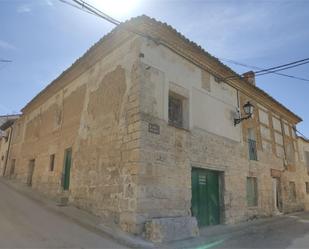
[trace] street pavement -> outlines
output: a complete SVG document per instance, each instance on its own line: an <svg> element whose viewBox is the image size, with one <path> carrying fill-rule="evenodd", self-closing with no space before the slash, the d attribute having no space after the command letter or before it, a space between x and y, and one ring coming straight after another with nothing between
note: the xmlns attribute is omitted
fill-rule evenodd
<svg viewBox="0 0 309 249"><path fill-rule="evenodd" d="M0 248L29 248L33 249L40 248L126 248L99 231L77 223L69 216L55 212L42 202L35 201L35 198L30 198L13 189L0 180ZM289 214L232 225L222 225L204 228L200 230L200 237L158 245L157 248L174 249L186 248L195 249L218 249L241 248L273 248L292 249L304 248L309 249L309 212L303 212L301 213ZM75 216L82 218L78 211ZM64 210L71 211L75 210L65 208ZM141 244L141 248L146 244Z"/></svg>
<svg viewBox="0 0 309 249"><path fill-rule="evenodd" d="M163 248L176 249L184 248L197 249L220 249L243 248L261 248L266 249L270 248L295 249L303 248L305 249L309 249L309 212L304 212L298 213L277 216L275 217L246 222L234 225L221 225L205 228L200 230L200 237L192 239L169 243Z"/></svg>
<svg viewBox="0 0 309 249"><path fill-rule="evenodd" d="M260 226L256 226L248 227L243 234L238 235L229 237L228 235L219 240L217 244L214 244L214 248L259 248L282 248L287 249L296 248L294 249L303 248L309 249L309 212L305 213L300 213L292 215L287 215L281 216L281 219L277 219L272 222L267 223Z"/></svg>
<svg viewBox="0 0 309 249"><path fill-rule="evenodd" d="M58 214L47 209L41 204L30 199L13 190L2 182L0 180L0 248L81 248L126 248L108 237L95 231L90 231L64 216Z"/></svg>

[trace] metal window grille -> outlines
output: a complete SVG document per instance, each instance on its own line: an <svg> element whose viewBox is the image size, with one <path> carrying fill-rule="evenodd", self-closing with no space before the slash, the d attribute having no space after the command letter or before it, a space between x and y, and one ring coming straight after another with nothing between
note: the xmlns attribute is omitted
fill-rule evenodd
<svg viewBox="0 0 309 249"><path fill-rule="evenodd" d="M169 98L169 107L168 111L169 117L169 123L178 127L183 127L183 114L182 99L178 98L174 96L170 95Z"/></svg>
<svg viewBox="0 0 309 249"><path fill-rule="evenodd" d="M257 158L257 154L256 141L251 139L248 139L248 143L249 155L249 159L251 160L255 160L256 162Z"/></svg>

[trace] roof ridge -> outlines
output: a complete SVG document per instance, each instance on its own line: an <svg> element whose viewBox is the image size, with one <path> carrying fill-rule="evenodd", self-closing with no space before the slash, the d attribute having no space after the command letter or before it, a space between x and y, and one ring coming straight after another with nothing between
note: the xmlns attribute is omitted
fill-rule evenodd
<svg viewBox="0 0 309 249"><path fill-rule="evenodd" d="M203 55L207 56L207 57L232 74L231 76L237 76L240 80L244 80L241 76L228 66L222 62L216 57L211 54L205 50L202 46L191 40L169 24L143 14L139 16L133 17L121 23L117 26L107 33L95 43L88 49L87 49L85 53L77 59L65 70L33 98L28 102L22 110L23 111L36 99L42 94L48 90L51 86L65 75L76 65L84 58L92 52L97 47L119 30L127 25L130 26L131 24L134 28L134 24L143 23L147 22L149 24L159 25L164 28L171 32L179 38L185 43L194 48ZM302 119L278 101L263 90L257 86L251 86L261 92L264 96L265 95L284 109L296 117L301 121ZM142 31L140 32L146 35L151 36L147 31ZM168 43L168 40L163 38L164 41Z"/></svg>

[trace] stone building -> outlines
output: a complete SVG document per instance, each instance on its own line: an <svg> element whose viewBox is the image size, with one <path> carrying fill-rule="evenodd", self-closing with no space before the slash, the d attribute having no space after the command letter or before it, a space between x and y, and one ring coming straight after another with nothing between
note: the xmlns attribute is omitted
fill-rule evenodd
<svg viewBox="0 0 309 249"><path fill-rule="evenodd" d="M11 168L11 171L9 172L6 171L9 156L11 139L12 135L13 123L18 119L19 115L15 115L10 115L0 116L0 176L2 176L6 174L14 173L14 164Z"/></svg>
<svg viewBox="0 0 309 249"><path fill-rule="evenodd" d="M125 231L135 234L143 234L150 240L159 241L197 235L198 231L196 223L200 226L234 223L259 217L305 209L305 192L299 155L299 148L294 127L302 119L289 110L255 85L254 75L251 71L243 76L238 75L200 47L187 39L171 27L143 15L122 24L104 37L25 106L22 110L22 116L15 122L9 161L9 165L15 165L14 177L53 198L68 198L69 203L111 220ZM253 116L235 125L235 119L245 116L242 107L249 101L254 107Z"/></svg>
<svg viewBox="0 0 309 249"><path fill-rule="evenodd" d="M309 140L304 138L305 137L298 137L298 143L300 155L300 167L302 170L301 174L298 175L302 178L300 178L300 182L303 183L303 187L305 190L305 209L308 210L309 210Z"/></svg>

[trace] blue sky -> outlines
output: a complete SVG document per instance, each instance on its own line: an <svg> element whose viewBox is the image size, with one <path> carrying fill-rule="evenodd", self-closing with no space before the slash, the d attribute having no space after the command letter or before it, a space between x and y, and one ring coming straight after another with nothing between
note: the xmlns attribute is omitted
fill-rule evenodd
<svg viewBox="0 0 309 249"><path fill-rule="evenodd" d="M309 1L291 0L248 1L240 0L236 1L152 0L88 0L121 21L138 15L145 14L168 23L186 36L200 45L216 57L229 59L252 65L266 68L309 57ZM6 64L0 63L0 114L9 114L17 112L41 90L67 68L92 45L114 27L103 20L66 5L56 0L0 0L0 59L10 59L14 62ZM296 127L309 138L309 82L295 80L271 74L257 77L257 85L301 117L305 120ZM309 64L284 71L285 73L309 79ZM249 69L231 64L225 63L239 73L243 73Z"/></svg>

